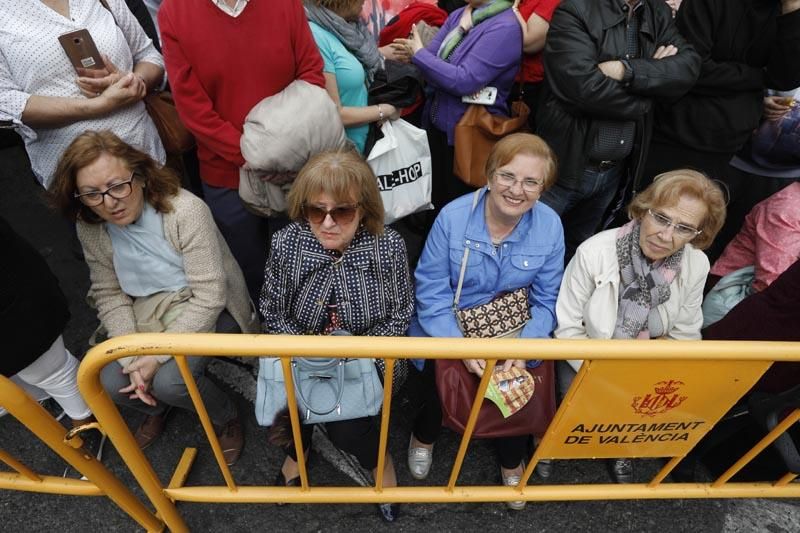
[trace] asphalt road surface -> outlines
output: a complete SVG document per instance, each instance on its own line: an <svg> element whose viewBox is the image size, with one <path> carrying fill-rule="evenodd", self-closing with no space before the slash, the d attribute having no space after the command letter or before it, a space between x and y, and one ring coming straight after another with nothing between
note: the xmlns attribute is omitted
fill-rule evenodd
<svg viewBox="0 0 800 533"><path fill-rule="evenodd" d="M382 524L371 504L327 505L177 504L192 531L240 532L251 531L369 531L381 528L397 531L617 531L800 532L800 502L793 500L668 500L662 501L574 502L529 504L523 512L507 511L502 504L403 505L401 519L393 525ZM34 182L22 147L0 148L0 213L45 256L70 301L72 318L64 335L69 348L79 359L85 353L89 337L98 323L84 302L89 280L86 265L74 255L70 228L44 205L40 187ZM0 490L0 531L19 532L62 531L137 531L139 526L104 497L67 497ZM252 407L253 383L251 374L229 364L214 363L215 378L233 387L230 392L237 398L246 428L246 446L241 459L231 470L241 485L271 485L283 459L282 452L266 442L266 432L256 424ZM199 447L199 454L187 483L191 485L224 485L195 417L189 413L173 411L163 436L146 453L164 483L168 481L184 447ZM60 475L65 465L11 416L0 417L1 447L42 473ZM362 473L327 444L323 436L316 435L310 470L311 484L344 486L364 482ZM422 484L411 478L404 462L414 404L414 383L409 383L394 402L389 449L395 457L400 485ZM470 448L459 484L478 485L499 483L498 467L490 445L477 441ZM564 461L557 463L552 483L608 483L611 479L603 461ZM457 436L446 431L437 446L433 470L426 484L445 485L458 444ZM112 447L103 462L136 492L144 497ZM636 481L647 481L661 465L660 460L637 461ZM133 427L140 419L134 412L124 412Z"/></svg>

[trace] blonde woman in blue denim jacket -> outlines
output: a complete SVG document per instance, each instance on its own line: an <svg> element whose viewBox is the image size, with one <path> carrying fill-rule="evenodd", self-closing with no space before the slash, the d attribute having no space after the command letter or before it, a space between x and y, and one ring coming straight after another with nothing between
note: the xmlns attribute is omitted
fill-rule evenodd
<svg viewBox="0 0 800 533"><path fill-rule="evenodd" d="M486 174L489 178L488 186L479 191L478 201L473 210L474 194L464 195L445 206L437 218L429 235L415 273L417 310L409 331L412 336L463 337L452 309L465 246L470 248L459 307L468 308L491 301L500 294L527 286L531 318L519 335L524 338L548 338L556 325L555 305L563 272L564 243L563 230L559 217L552 209L537 200L556 178L556 163L551 150L541 138L529 134L513 134L497 142L487 162ZM409 467L414 478L424 479L428 474L432 460L432 448L441 427L442 415L435 387L434 361L415 361L425 386L424 405L415 422L409 448ZM529 436L494 439L498 450L504 485L516 485L520 479ZM482 376L485 360L464 360L465 367L477 376ZM507 368L513 365L525 368L525 360L506 360L501 366ZM514 509L522 508L525 502L510 502ZM530 361L527 366L537 366L540 361Z"/></svg>

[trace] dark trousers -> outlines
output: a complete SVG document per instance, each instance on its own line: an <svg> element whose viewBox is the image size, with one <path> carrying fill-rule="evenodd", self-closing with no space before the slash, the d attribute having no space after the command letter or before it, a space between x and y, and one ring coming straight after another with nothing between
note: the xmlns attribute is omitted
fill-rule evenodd
<svg viewBox="0 0 800 533"><path fill-rule="evenodd" d="M426 360L422 372L417 372L418 377L421 381L423 404L414 422L413 431L414 437L419 441L425 444L435 443L441 431L442 421L442 415L441 406L436 388L435 373L435 360ZM526 456L530 435L519 436L491 439L497 451L499 461L502 467L509 470L517 467Z"/></svg>
<svg viewBox="0 0 800 533"><path fill-rule="evenodd" d="M586 168L579 184L574 188L567 188L557 183L542 195L541 201L556 211L561 217L564 228L565 238L565 265L569 262L579 245L597 232L606 211L617 193L622 175L625 169L625 163L621 162L615 166L603 171Z"/></svg>
<svg viewBox="0 0 800 533"><path fill-rule="evenodd" d="M264 280L264 274L271 234L285 225L289 221L284 218L264 218L247 211L241 201L237 190L212 186L203 182L204 199L211 211L217 225L243 273L250 296L258 309L258 300Z"/></svg>
<svg viewBox="0 0 800 533"><path fill-rule="evenodd" d="M338 448L355 456L363 468L370 471L376 468L378 463L378 454L380 431L380 416L374 416L336 422L330 422L325 424L328 437L332 444ZM310 446L314 424L310 425L303 425L301 431L301 439L306 450ZM293 443L284 448L288 456L297 461L296 451Z"/></svg>

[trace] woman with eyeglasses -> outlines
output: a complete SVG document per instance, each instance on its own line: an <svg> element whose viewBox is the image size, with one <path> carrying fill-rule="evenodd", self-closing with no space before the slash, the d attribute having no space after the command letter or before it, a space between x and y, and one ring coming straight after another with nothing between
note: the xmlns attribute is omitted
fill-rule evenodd
<svg viewBox="0 0 800 533"><path fill-rule="evenodd" d="M445 206L434 222L415 272L417 309L408 334L415 336L446 337L463 337L453 309L466 248L469 249L458 306L461 310L487 303L503 294L526 288L531 318L518 335L523 338L549 338L556 324L555 305L563 271L564 239L560 218L550 207L538 201L542 193L555 182L557 165L552 151L542 139L534 135L518 133L507 136L498 142L489 155L486 166L488 186L457 199ZM433 448L442 426L442 413L435 383L435 365L433 360L415 361L425 391L422 408L415 421L408 451L408 465L413 477L424 480L428 475L432 464ZM515 486L520 482L530 435L495 439L503 485ZM507 360L497 365L498 369L536 367L542 361ZM480 377L487 363L482 358L463 361L468 371ZM510 509L523 509L525 501L508 503Z"/></svg>
<svg viewBox="0 0 800 533"><path fill-rule="evenodd" d="M110 337L140 332L194 333L199 332L252 333L258 329L255 311L249 299L242 273L216 226L209 210L203 201L181 188L177 177L146 154L122 141L110 131L89 131L80 135L70 144L59 161L52 190L54 202L67 218L77 222L77 231L90 272L91 285L88 297L97 310L101 328ZM168 410L177 406L193 412L194 408L174 358L166 356L126 357L106 366L101 373L101 380L106 390L116 403L130 407L147 415L133 436L141 448L149 446L163 431ZM238 458L243 445L243 434L236 407L230 398L203 374L210 359L206 357L188 357L187 361L217 433L226 461L232 465Z"/></svg>
<svg viewBox="0 0 800 533"><path fill-rule="evenodd" d="M383 225L384 211L375 176L361 157L353 151L341 152L324 152L312 158L300 171L288 196L288 215L294 221L273 236L259 307L264 318L263 332L273 334L314 335L405 336L413 310L413 290L404 240L397 232ZM334 445L356 457L363 468L376 473L381 419L375 416L325 423L328 436ZM285 411L276 415L271 431L271 440L285 449L287 456L277 476L276 486L300 486L300 478L294 444ZM383 478L385 486L397 486L392 459L388 454ZM379 515L389 523L397 518L397 505L380 504ZM304 425L301 432L304 448L310 448L313 425Z"/></svg>
<svg viewBox="0 0 800 533"><path fill-rule="evenodd" d="M646 189L634 197L628 208L629 222L621 227L600 232L580 245L565 271L557 303L558 326L554 336L566 339L662 339L697 340L701 338L703 290L709 270L709 260L702 251L711 244L724 221L726 213L725 199L720 188L701 172L685 169L663 173ZM556 367L562 396L566 393L583 361L559 361ZM633 481L633 465L630 459L616 459L610 466L616 482L628 483Z"/></svg>

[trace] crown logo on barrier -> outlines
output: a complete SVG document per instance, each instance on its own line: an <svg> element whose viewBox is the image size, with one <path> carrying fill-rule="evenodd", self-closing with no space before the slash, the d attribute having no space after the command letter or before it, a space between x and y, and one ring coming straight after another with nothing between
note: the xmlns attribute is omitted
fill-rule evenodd
<svg viewBox="0 0 800 533"><path fill-rule="evenodd" d="M677 391L684 383L682 381L672 380L663 381L656 383L654 389L657 394L662 395L668 395L673 393Z"/></svg>
<svg viewBox="0 0 800 533"><path fill-rule="evenodd" d="M671 379L657 382L653 385L654 394L649 393L643 396L637 396L633 398L631 405L635 413L645 416L653 417L653 416L664 413L682 404L688 397L677 394L684 382Z"/></svg>

